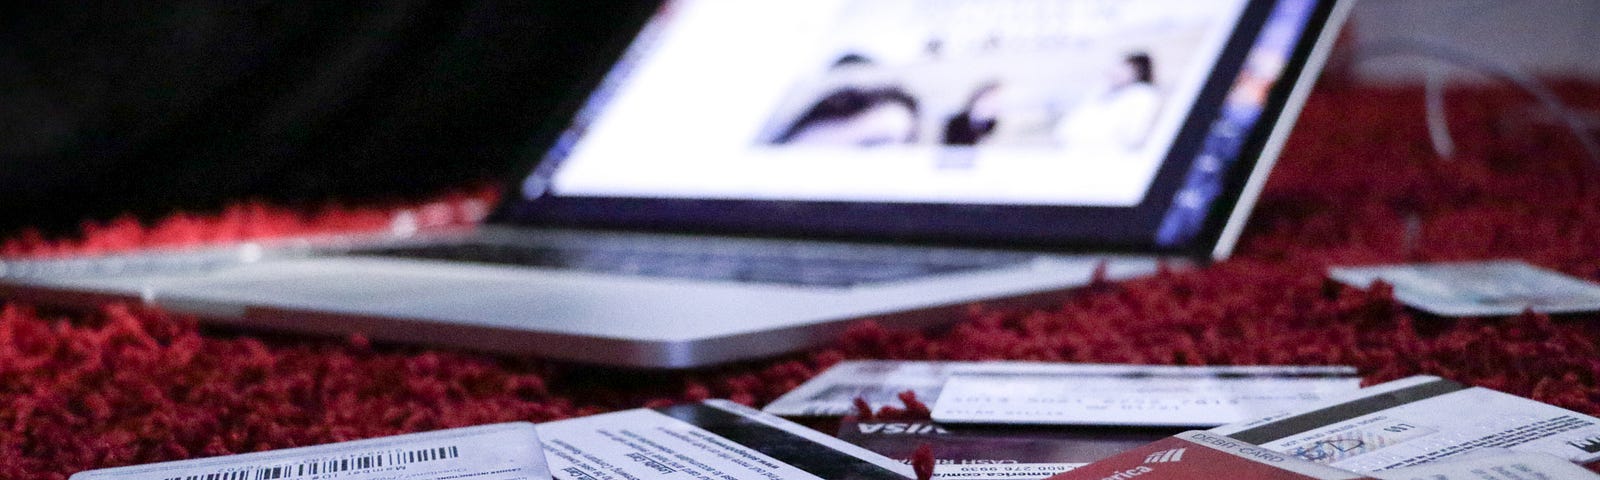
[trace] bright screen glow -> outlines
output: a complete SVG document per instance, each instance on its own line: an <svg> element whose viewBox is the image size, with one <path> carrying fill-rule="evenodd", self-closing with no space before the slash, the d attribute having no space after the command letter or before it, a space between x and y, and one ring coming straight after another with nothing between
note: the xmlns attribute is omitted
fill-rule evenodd
<svg viewBox="0 0 1600 480"><path fill-rule="evenodd" d="M552 155L556 168L525 182L525 197L544 196L992 204L1126 207L1141 202L1242 11L1245 0L939 0L803 1L698 0L677 2L664 7Z"/></svg>

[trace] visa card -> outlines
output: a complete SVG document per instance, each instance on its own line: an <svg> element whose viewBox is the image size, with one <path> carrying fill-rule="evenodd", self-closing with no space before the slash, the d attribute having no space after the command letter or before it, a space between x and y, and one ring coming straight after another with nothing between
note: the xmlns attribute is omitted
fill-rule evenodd
<svg viewBox="0 0 1600 480"><path fill-rule="evenodd" d="M928 421L859 421L853 418L847 418L840 423L838 438L908 464L920 446L929 445L935 458L933 479L988 480L1017 480L1040 479L1085 465L1181 432L1181 429L1110 427L1039 428L1034 427L958 425L940 424Z"/></svg>

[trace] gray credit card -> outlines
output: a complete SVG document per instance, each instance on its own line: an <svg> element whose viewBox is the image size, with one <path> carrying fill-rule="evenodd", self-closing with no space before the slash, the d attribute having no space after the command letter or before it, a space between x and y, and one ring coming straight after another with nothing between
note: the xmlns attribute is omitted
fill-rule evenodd
<svg viewBox="0 0 1600 480"><path fill-rule="evenodd" d="M1357 288L1369 288L1374 281L1381 280L1393 286L1395 298L1409 306L1441 316L1502 316L1515 315L1527 310L1546 313L1574 313L1600 310L1600 284L1537 267L1515 260L1388 265L1357 267L1336 267L1330 269L1330 278Z"/></svg>

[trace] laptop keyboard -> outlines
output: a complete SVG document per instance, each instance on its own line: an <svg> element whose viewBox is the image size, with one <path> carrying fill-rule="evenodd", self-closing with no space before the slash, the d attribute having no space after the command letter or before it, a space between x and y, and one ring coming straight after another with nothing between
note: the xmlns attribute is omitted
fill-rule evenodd
<svg viewBox="0 0 1600 480"><path fill-rule="evenodd" d="M390 256L562 269L643 276L833 287L844 287L989 268L1026 261L1028 257L1021 255L987 255L958 259L948 255L933 256L897 255L893 258L831 258L812 255L786 255L769 252L744 252L733 250L699 251L673 251L615 248L588 248L466 243L402 247L349 252L356 255L371 256Z"/></svg>

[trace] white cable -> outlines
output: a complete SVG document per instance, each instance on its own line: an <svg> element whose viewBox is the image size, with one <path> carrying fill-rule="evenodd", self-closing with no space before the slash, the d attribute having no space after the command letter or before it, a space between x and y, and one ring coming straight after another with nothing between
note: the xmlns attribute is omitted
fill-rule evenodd
<svg viewBox="0 0 1600 480"><path fill-rule="evenodd" d="M1449 127L1444 100L1444 76L1441 67L1433 65L1428 67L1426 74L1425 94L1426 117L1429 130L1430 139L1436 152L1441 158L1448 160L1454 158L1455 146Z"/></svg>
<svg viewBox="0 0 1600 480"><path fill-rule="evenodd" d="M1600 144L1588 134L1583 121L1552 91L1536 78L1516 67L1504 64L1449 44L1432 40L1412 38L1392 38L1368 42L1357 50L1358 61L1391 56L1414 55L1438 59L1484 74L1510 81L1530 94L1543 106L1559 118L1574 135L1591 160L1600 165ZM1442 116L1442 104L1439 112Z"/></svg>

